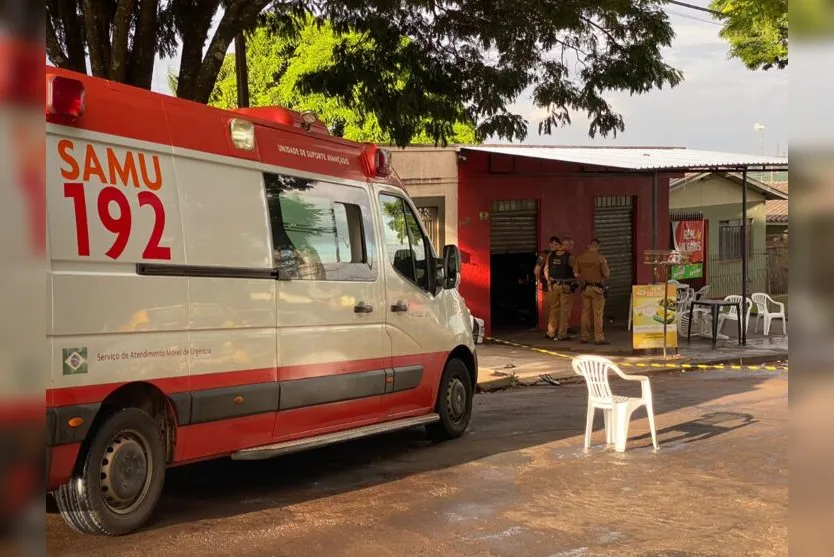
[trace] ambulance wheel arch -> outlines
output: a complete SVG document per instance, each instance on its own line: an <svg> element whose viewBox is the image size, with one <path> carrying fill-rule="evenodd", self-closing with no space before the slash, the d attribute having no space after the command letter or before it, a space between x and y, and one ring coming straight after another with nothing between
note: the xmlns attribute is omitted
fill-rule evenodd
<svg viewBox="0 0 834 557"><path fill-rule="evenodd" d="M147 383L131 383L116 390L105 399L81 448L70 481L56 489L54 496L61 514L70 526L81 533L105 535L123 535L133 531L145 524L156 506L163 488L166 468L173 459L175 444L176 420L171 401L156 387Z"/></svg>
<svg viewBox="0 0 834 557"><path fill-rule="evenodd" d="M439 421L426 426L427 433L434 439L440 441L454 439L463 435L468 428L472 413L474 396L477 380L477 374L474 356L464 347L458 347L449 358L446 363L442 374L436 399L435 411L440 417Z"/></svg>
<svg viewBox="0 0 834 557"><path fill-rule="evenodd" d="M133 382L119 387L105 397L79 453L79 459L83 456L97 430L110 414L126 408L137 408L151 416L163 432L166 450L166 462L171 463L175 458L177 418L174 403L159 388L150 383L142 382Z"/></svg>
<svg viewBox="0 0 834 557"><path fill-rule="evenodd" d="M477 360L474 354L467 346L460 345L453 349L447 359L446 365L452 360L456 358L462 361L467 368L473 389L477 386L478 374Z"/></svg>

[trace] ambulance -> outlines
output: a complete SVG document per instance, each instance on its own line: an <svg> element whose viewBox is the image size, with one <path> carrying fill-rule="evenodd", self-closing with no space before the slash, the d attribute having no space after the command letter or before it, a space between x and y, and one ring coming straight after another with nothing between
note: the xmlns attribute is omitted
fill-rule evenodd
<svg viewBox="0 0 834 557"><path fill-rule="evenodd" d="M46 66L46 228L49 365L46 396L48 489L67 524L84 534L125 535L145 524L161 496L167 467L221 457L243 460L261 459L420 425L436 440L458 438L468 429L478 371L474 320L459 292L460 252L454 245L435 252L413 203L392 170L390 150L333 137L314 115L271 106L229 111Z"/></svg>

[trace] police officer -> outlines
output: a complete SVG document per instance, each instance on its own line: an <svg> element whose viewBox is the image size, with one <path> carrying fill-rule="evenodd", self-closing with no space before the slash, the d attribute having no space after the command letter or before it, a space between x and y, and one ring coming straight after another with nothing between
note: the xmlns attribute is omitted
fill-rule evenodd
<svg viewBox="0 0 834 557"><path fill-rule="evenodd" d="M561 242L559 238L555 236L552 236L549 241L549 249L541 252L537 258L533 273L536 279L541 285L543 292L547 293L548 291L544 273L544 268L549 254L558 250Z"/></svg>
<svg viewBox="0 0 834 557"><path fill-rule="evenodd" d="M559 243L557 250L549 252L544 270L549 294L549 314L547 330L547 338L562 340L568 340L567 332L568 322L572 307L572 295L575 289L574 271L575 259L563 243Z"/></svg>
<svg viewBox="0 0 834 557"><path fill-rule="evenodd" d="M586 252L576 258L574 268L575 276L580 281L582 292L581 337L580 342L585 343L589 342L591 337L591 313L593 313L594 342L598 345L610 344L605 339L603 328L603 315L605 300L604 281L610 277L610 271L606 259L599 252L599 243L598 239L592 239Z"/></svg>

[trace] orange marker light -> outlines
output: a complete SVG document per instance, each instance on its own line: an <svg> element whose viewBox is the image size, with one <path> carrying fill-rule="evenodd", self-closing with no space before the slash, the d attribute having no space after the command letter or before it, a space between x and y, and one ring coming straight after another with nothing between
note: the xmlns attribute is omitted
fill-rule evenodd
<svg viewBox="0 0 834 557"><path fill-rule="evenodd" d="M84 422L83 418L79 417L74 417L69 420L68 421L68 425L73 428L76 428L81 426Z"/></svg>

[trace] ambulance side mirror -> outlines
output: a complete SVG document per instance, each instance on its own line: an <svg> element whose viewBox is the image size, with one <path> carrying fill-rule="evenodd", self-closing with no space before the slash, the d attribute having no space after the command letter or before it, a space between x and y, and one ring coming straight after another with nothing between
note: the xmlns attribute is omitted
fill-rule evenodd
<svg viewBox="0 0 834 557"><path fill-rule="evenodd" d="M443 250L442 264L443 276L443 289L453 289L458 287L460 283L461 259L459 248L454 245L446 245Z"/></svg>

